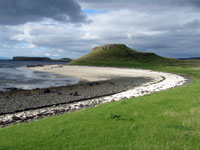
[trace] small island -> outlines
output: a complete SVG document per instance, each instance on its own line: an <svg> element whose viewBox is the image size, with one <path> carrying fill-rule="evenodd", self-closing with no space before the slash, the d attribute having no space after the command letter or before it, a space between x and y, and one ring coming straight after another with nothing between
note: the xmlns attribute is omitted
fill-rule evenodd
<svg viewBox="0 0 200 150"><path fill-rule="evenodd" d="M13 61L57 61L62 62L60 61L65 62L69 62L73 60L69 58L54 59L52 59L48 57L27 57L15 56L17 57L13 57Z"/></svg>

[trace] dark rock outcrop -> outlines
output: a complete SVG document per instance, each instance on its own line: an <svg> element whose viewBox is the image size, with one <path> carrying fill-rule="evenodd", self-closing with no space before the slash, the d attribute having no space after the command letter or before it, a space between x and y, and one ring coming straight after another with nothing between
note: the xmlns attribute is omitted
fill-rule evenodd
<svg viewBox="0 0 200 150"><path fill-rule="evenodd" d="M95 50L99 49L99 48L103 50L107 50L111 49L116 48L119 46L126 48L127 46L124 44L106 44L102 46L98 46L92 49Z"/></svg>

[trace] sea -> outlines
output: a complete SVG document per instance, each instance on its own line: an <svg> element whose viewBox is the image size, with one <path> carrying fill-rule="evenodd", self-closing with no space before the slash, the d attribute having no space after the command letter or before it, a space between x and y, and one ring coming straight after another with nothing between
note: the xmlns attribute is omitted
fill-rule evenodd
<svg viewBox="0 0 200 150"><path fill-rule="evenodd" d="M45 88L63 86L75 84L79 82L80 80L76 78L69 77L56 74L43 72L35 71L31 70L26 66L33 65L48 65L63 64L67 64L67 62L54 62L34 61L22 61L4 60L0 60L0 92L4 92L8 91L12 89L19 89L28 90L41 88Z"/></svg>

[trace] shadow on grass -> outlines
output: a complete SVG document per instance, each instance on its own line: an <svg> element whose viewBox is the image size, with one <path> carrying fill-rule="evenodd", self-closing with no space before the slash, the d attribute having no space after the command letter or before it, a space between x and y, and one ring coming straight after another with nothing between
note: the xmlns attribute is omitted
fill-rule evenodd
<svg viewBox="0 0 200 150"><path fill-rule="evenodd" d="M105 119L109 119L121 121L130 121L134 122L134 119L132 118L124 118L119 115L113 114L114 113L109 113L105 118Z"/></svg>

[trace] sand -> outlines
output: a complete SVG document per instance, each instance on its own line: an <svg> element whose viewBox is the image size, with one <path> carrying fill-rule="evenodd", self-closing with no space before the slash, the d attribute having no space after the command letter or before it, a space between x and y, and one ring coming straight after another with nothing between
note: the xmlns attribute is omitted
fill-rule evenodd
<svg viewBox="0 0 200 150"><path fill-rule="evenodd" d="M45 66L31 67L32 70L49 72L64 75L81 79L83 81L99 81L108 80L116 78L127 77L148 77L153 78L155 82L156 82L162 79L162 77L158 74L157 73L145 70L135 69L118 68L104 67L96 67L80 66L62 65L52 65L50 66Z"/></svg>

